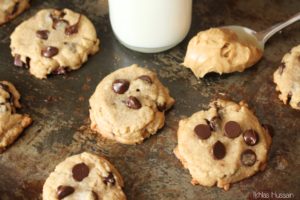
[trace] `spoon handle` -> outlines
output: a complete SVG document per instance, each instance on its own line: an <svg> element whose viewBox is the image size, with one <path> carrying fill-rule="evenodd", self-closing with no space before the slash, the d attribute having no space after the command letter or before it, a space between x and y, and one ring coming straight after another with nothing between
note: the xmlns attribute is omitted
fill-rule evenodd
<svg viewBox="0 0 300 200"><path fill-rule="evenodd" d="M264 44L266 43L268 39L274 35L276 33L286 27L299 20L300 20L300 12L290 18L286 21L281 23L279 23L263 31L257 32L256 34L256 38Z"/></svg>

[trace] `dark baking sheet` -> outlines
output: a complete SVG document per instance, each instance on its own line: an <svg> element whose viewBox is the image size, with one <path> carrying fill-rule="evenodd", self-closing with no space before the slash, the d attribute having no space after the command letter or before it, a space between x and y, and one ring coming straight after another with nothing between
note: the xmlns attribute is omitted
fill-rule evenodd
<svg viewBox="0 0 300 200"><path fill-rule="evenodd" d="M22 95L23 112L31 115L34 122L6 152L0 155L0 200L13 199L40 199L44 181L57 164L69 156L84 151L89 151L104 155L119 169L125 180L125 192L129 200L166 200L181 199L198 200L220 199L229 200L255 198L255 194L287 193L293 195L295 199L300 199L300 143L299 139L300 123L300 112L285 105L277 98L278 94L272 81L272 76L283 55L300 42L300 23L296 23L273 37L266 46L264 57L257 65L243 72L220 76L211 74L200 80L195 79L191 71L178 65L183 59L188 40L199 31L214 26L237 24L247 26L256 30L261 30L286 19L300 10L300 0L264 0L236 1L194 0L192 28L187 38L178 46L167 52L156 54L142 54L131 51L120 45L113 35L109 22L107 11L107 3L103 0L41 1L33 0L31 9L10 23L0 27L0 80L7 80L13 82ZM246 100L262 122L272 125L275 133L267 169L251 178L236 184L227 192L217 188L209 188L191 185L189 172L183 168L172 152L176 144L176 133L178 121L182 118L202 109L206 109L209 101L223 94L236 101ZM101 139L92 134L89 128L88 109L88 100L100 80L109 73L119 68L134 63L145 66L157 72L161 80L170 90L177 102L173 109L167 114L166 125L159 133L138 146L128 146ZM67 7L86 14L94 23L101 41L101 50L86 63L83 68L64 76L52 76L45 80L39 80L30 75L28 71L14 67L9 48L9 35L18 24L35 13L40 9L49 7L62 8Z"/></svg>

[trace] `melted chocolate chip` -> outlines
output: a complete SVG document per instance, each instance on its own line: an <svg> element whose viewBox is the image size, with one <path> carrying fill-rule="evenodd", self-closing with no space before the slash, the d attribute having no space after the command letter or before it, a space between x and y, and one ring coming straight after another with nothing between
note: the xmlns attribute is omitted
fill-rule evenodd
<svg viewBox="0 0 300 200"><path fill-rule="evenodd" d="M57 197L59 200L64 198L68 196L73 193L74 193L75 189L73 187L69 186L59 186L57 189Z"/></svg>
<svg viewBox="0 0 300 200"><path fill-rule="evenodd" d="M67 71L64 67L60 67L58 68L52 72L52 74L57 75L62 75L67 73Z"/></svg>
<svg viewBox="0 0 300 200"><path fill-rule="evenodd" d="M137 78L140 79L148 83L148 84L152 84L152 80L149 76L145 75L143 75Z"/></svg>
<svg viewBox="0 0 300 200"><path fill-rule="evenodd" d="M103 182L107 185L110 183L112 185L116 184L115 183L115 179L112 172L111 173L110 171L108 176L104 178Z"/></svg>
<svg viewBox="0 0 300 200"><path fill-rule="evenodd" d="M65 28L65 34L69 36L74 34L78 33L79 24L81 17L81 16L80 14L78 21L78 22L73 25L71 25Z"/></svg>
<svg viewBox="0 0 300 200"><path fill-rule="evenodd" d="M39 30L37 31L36 32L36 36L41 39L46 40L48 39L48 36L50 32L47 30Z"/></svg>
<svg viewBox="0 0 300 200"><path fill-rule="evenodd" d="M241 161L244 166L253 166L255 164L256 160L256 156L255 152L249 149L245 150L241 155Z"/></svg>
<svg viewBox="0 0 300 200"><path fill-rule="evenodd" d="M81 181L86 177L89 175L89 168L86 164L82 163L78 163L80 164L75 165L72 170L73 177L76 181L80 182Z"/></svg>
<svg viewBox="0 0 300 200"><path fill-rule="evenodd" d="M214 144L213 149L213 153L214 159L219 160L224 158L226 154L226 149L223 143L219 141L218 141Z"/></svg>
<svg viewBox="0 0 300 200"><path fill-rule="evenodd" d="M74 34L78 33L78 24L74 24L74 25L69 26L65 28L65 34L69 36Z"/></svg>
<svg viewBox="0 0 300 200"><path fill-rule="evenodd" d="M21 56L18 54L16 54L14 58L14 65L19 67L23 67L24 65L24 64L21 60Z"/></svg>
<svg viewBox="0 0 300 200"><path fill-rule="evenodd" d="M239 124L237 122L233 121L229 121L227 122L226 123L224 128L225 130L225 135L230 138L234 138L238 137L241 133L241 128Z"/></svg>
<svg viewBox="0 0 300 200"><path fill-rule="evenodd" d="M93 191L92 190L93 198L94 200L98 200L99 198L97 193Z"/></svg>
<svg viewBox="0 0 300 200"><path fill-rule="evenodd" d="M118 79L114 81L112 85L112 88L115 93L120 94L124 94L128 89L130 85L130 82L128 80L124 79Z"/></svg>
<svg viewBox="0 0 300 200"><path fill-rule="evenodd" d="M32 60L28 57L26 57L26 64L25 68L28 68L26 69L30 68L30 60Z"/></svg>
<svg viewBox="0 0 300 200"><path fill-rule="evenodd" d="M216 131L219 126L219 121L221 120L219 116L214 116L210 121L206 119L207 124L210 126L211 131Z"/></svg>
<svg viewBox="0 0 300 200"><path fill-rule="evenodd" d="M194 131L199 138L203 140L208 139L211 135L211 131L209 126L205 124L197 124L199 125L195 126Z"/></svg>
<svg viewBox="0 0 300 200"><path fill-rule="evenodd" d="M128 108L135 109L140 109L142 106L140 102L136 97L132 96L130 96L125 102L125 103Z"/></svg>
<svg viewBox="0 0 300 200"><path fill-rule="evenodd" d="M246 144L252 146L256 145L258 142L259 138L258 134L255 130L251 129L247 130L243 133L243 138Z"/></svg>
<svg viewBox="0 0 300 200"><path fill-rule="evenodd" d="M47 47L41 51L42 56L47 58L51 58L56 55L57 55L59 51L58 48L50 46Z"/></svg>
<svg viewBox="0 0 300 200"><path fill-rule="evenodd" d="M13 15L17 13L19 6L20 2L16 2L16 3L13 8L11 13L9 14L12 15Z"/></svg>
<svg viewBox="0 0 300 200"><path fill-rule="evenodd" d="M290 103L292 96L292 92L289 92L287 98L287 104L291 104Z"/></svg>
<svg viewBox="0 0 300 200"><path fill-rule="evenodd" d="M163 112L166 110L166 103L162 103L164 104L157 104L157 107L158 111Z"/></svg>

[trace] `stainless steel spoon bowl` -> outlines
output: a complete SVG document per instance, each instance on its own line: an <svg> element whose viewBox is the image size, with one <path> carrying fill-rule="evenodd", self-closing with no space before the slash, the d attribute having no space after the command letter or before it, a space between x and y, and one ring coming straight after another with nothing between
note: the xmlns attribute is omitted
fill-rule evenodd
<svg viewBox="0 0 300 200"><path fill-rule="evenodd" d="M238 36L241 39L250 41L263 51L266 43L268 40L270 38L276 33L286 27L299 20L300 20L300 12L290 18L286 21L281 23L279 23L263 31L261 31L257 32L253 30L246 27L233 25L231 26L225 26L221 28L226 28L231 30L235 32Z"/></svg>

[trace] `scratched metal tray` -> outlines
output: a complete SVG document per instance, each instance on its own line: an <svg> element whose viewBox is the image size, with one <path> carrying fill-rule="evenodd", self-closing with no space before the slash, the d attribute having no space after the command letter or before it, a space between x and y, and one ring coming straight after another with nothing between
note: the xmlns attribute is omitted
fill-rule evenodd
<svg viewBox="0 0 300 200"><path fill-rule="evenodd" d="M0 200L26 199L30 200L41 199L42 186L46 178L56 165L70 155L86 151L104 155L118 168L125 180L125 192L129 200L199 200L222 199L226 200L255 199L260 194L292 194L295 199L300 199L300 112L285 105L277 98L278 94L272 81L272 76L283 55L300 42L300 23L294 24L272 38L266 46L264 58L255 66L243 72L220 76L211 74L200 80L195 79L191 71L178 65L182 62L189 38L199 31L215 26L238 24L259 30L286 19L300 10L300 0L258 0L244 1L226 0L222 1L208 0L194 0L192 28L186 40L172 50L157 54L143 54L131 51L120 45L112 33L107 12L107 3L103 0L73 0L66 1L52 0L46 1L32 0L32 6L28 11L10 23L0 27L0 80L8 80L14 83L22 95L23 112L31 115L35 121L6 152L0 155ZM181 118L202 109L206 109L209 101L223 93L235 101L245 100L256 113L262 123L272 124L275 133L266 171L259 173L253 177L233 185L227 193L217 188L210 188L190 185L191 177L175 157L172 151L176 144L176 133L178 122ZM88 100L100 80L114 70L135 63L148 67L157 72L161 80L170 90L172 95L177 101L173 109L167 114L166 125L159 133L139 145L133 146L122 145L95 137L89 129ZM94 23L101 41L101 51L90 58L83 68L63 76L52 76L45 80L39 80L30 75L27 70L14 67L9 48L9 35L19 23L36 13L40 9L49 7L62 8L67 7L86 14Z"/></svg>

